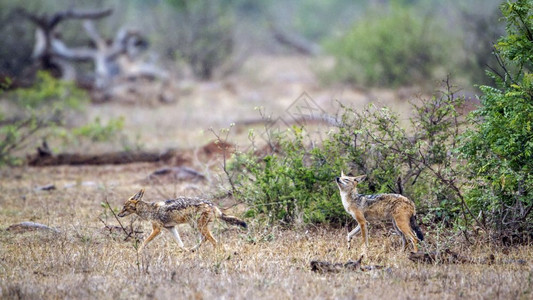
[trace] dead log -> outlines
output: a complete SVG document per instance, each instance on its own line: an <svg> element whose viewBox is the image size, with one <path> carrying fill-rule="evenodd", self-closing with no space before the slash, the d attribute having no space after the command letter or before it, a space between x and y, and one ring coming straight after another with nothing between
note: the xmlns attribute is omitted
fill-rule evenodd
<svg viewBox="0 0 533 300"><path fill-rule="evenodd" d="M93 10L69 10L57 12L51 15L45 14L40 15L29 12L22 8L18 8L15 12L24 17L36 25L35 40L34 50L32 55L33 59L37 60L43 69L52 71L56 75L64 79L75 80L75 73L74 68L70 61L72 60L81 61L89 61L92 57L92 52L86 48L76 49L70 49L64 44L58 31L57 27L62 21L70 19L99 19L111 15L113 9Z"/></svg>
<svg viewBox="0 0 533 300"><path fill-rule="evenodd" d="M29 166L46 166L69 165L95 165L118 164L124 164L142 162L154 162L169 161L175 159L180 160L180 152L175 149L170 149L163 152L133 151L123 151L98 154L65 153L54 155L55 154L45 155L38 154L29 157L27 161Z"/></svg>
<svg viewBox="0 0 533 300"><path fill-rule="evenodd" d="M165 162L169 165L180 166L189 162L191 156L196 155L199 159L208 160L224 155L228 158L235 150L235 146L229 143L223 142L211 142L198 149L169 149L165 151L123 151L94 154L68 153L54 154L49 148L45 140L37 149L36 153L27 157L26 161L28 165L33 166L81 165L95 165L118 164L123 164L143 162ZM178 171L177 176L187 176L202 179L203 175L191 169L171 169L163 169L157 172L163 174Z"/></svg>
<svg viewBox="0 0 533 300"><path fill-rule="evenodd" d="M194 182L205 180L205 176L197 171L191 168L183 166L177 167L167 167L161 168L153 172L146 178L141 181L141 183L146 184L161 184L172 183L182 181L196 181Z"/></svg>
<svg viewBox="0 0 533 300"><path fill-rule="evenodd" d="M42 69L51 71L54 76L59 77L65 80L78 81L81 86L94 90L93 97L100 102L119 96L128 97L119 93L125 90L136 90L138 85L130 83L139 79L160 80L164 83L168 82L168 75L166 71L159 67L152 61L142 59L141 55L148 47L147 41L138 30L121 28L112 39L108 40L102 37L98 32L92 21L112 15L112 9L86 11L73 9L54 13L50 15L44 14L40 15L28 12L22 8L16 11L36 25L36 38L32 58L37 61ZM69 47L63 40L57 29L58 23L68 19L75 19L84 20L84 28L91 42L91 47ZM94 73L79 75L75 66L77 62L92 62L94 66ZM167 86L163 84L158 93L160 98ZM86 80L93 77L92 81Z"/></svg>
<svg viewBox="0 0 533 300"><path fill-rule="evenodd" d="M108 88L113 84L112 80L134 80L138 78L157 79L167 80L168 76L166 72L151 62L140 59L140 55L148 46L147 42L138 30L122 28L118 31L114 38L111 42L107 42L97 31L92 21L85 21L83 25L86 32L96 47L93 56L95 67L95 87L99 90L104 90Z"/></svg>
<svg viewBox="0 0 533 300"><path fill-rule="evenodd" d="M310 55L315 56L320 54L320 48L317 44L313 43L302 36L295 33L290 33L283 29L274 22L269 23L270 30L275 40L276 40L281 44L293 49L299 53L305 55Z"/></svg>

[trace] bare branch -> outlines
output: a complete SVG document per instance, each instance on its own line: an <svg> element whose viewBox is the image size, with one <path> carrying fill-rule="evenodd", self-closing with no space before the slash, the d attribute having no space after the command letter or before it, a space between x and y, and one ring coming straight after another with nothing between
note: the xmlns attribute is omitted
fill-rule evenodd
<svg viewBox="0 0 533 300"><path fill-rule="evenodd" d="M87 10L83 11L84 10L75 10L71 9L71 10L64 11L55 13L49 20L48 24L52 29L56 26L62 21L68 19L97 19L105 17L111 15L114 9Z"/></svg>
<svg viewBox="0 0 533 300"><path fill-rule="evenodd" d="M92 40L95 44L97 49L103 49L106 47L106 43L104 39L102 38L98 32L95 27L94 22L90 21L91 20L87 20L83 22L83 26L88 35Z"/></svg>

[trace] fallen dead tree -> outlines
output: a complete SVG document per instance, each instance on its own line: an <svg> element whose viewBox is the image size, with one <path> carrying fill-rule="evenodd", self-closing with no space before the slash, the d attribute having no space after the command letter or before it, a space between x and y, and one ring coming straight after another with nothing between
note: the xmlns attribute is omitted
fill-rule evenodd
<svg viewBox="0 0 533 300"><path fill-rule="evenodd" d="M170 149L163 151L120 151L95 154L75 153L67 153L53 154L45 141L36 150L36 154L28 156L26 161L28 165L33 166L83 165L91 165L124 164L144 162L164 162L170 165L179 166L188 163L193 155L197 156L199 159L208 160L219 155L230 155L231 151L234 151L235 147L228 143L219 143L211 142L198 149ZM198 174L194 174L190 171L180 170L190 176L201 178L204 175ZM171 174L175 170L169 169L160 172L166 174Z"/></svg>
<svg viewBox="0 0 533 300"><path fill-rule="evenodd" d="M185 166L180 166L176 167L164 167L157 170L153 172L146 178L139 182L146 184L160 184L171 183L181 181L195 181L193 182L201 181L206 179L204 175L193 169Z"/></svg>
<svg viewBox="0 0 533 300"><path fill-rule="evenodd" d="M162 102L171 102L170 97L162 92L168 83L168 74L151 61L144 59L143 54L148 47L148 43L140 31L128 28L120 28L112 39L103 38L94 25L94 20L98 20L112 15L112 9L84 10L71 9L50 14L37 14L29 12L24 9L18 9L17 13L32 22L36 27L34 48L32 57L37 63L39 68L50 71L57 77L67 80L76 81L82 86L91 90L96 101L101 102L116 97L126 97L128 93L136 93L140 89L139 84L140 79L157 80L162 82L158 97ZM63 39L58 29L58 25L65 20L83 20L83 27L89 39L89 46L83 47L70 47ZM93 72L80 74L77 64L82 62L90 62L94 67Z"/></svg>
<svg viewBox="0 0 533 300"><path fill-rule="evenodd" d="M28 165L33 166L46 166L69 165L94 165L117 164L124 164L142 162L154 162L169 161L178 158L181 154L175 149L170 149L163 152L135 151L126 151L112 152L97 154L69 153L63 153L55 155L52 154L46 155L39 154L29 157L28 161Z"/></svg>
<svg viewBox="0 0 533 300"><path fill-rule="evenodd" d="M289 32L280 26L276 25L276 22L269 22L270 31L275 40L281 44L291 49L293 49L300 54L314 56L318 55L321 51L320 46L308 40L301 35L299 35L294 32Z"/></svg>
<svg viewBox="0 0 533 300"><path fill-rule="evenodd" d="M62 41L61 36L57 29L58 25L65 20L74 19L88 20L91 19L99 19L111 15L112 9L90 10L69 10L57 12L51 15L45 14L37 14L31 13L19 7L15 12L24 17L30 21L36 26L35 37L35 42L32 57L35 61L39 63L40 68L51 71L56 75L66 80L76 80L76 72L72 62L77 61L87 61L91 59L93 55L92 49L81 48L71 49Z"/></svg>

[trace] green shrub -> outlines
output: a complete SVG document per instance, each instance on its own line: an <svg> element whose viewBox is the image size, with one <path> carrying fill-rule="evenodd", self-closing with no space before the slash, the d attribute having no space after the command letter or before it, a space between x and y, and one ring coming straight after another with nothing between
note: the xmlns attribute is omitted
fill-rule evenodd
<svg viewBox="0 0 533 300"><path fill-rule="evenodd" d="M302 221L306 223L338 222L346 218L342 213L343 209L333 181L334 175L346 165L342 158L320 148L309 148L305 142L305 133L301 128L293 127L290 131L272 136L273 142L278 145L281 153L277 154L273 153L260 158L251 153L245 153L236 155L232 170L238 170L237 182L239 195L250 205L248 216L254 216L261 214L268 216L269 222L280 221L285 224L292 224L297 221Z"/></svg>
<svg viewBox="0 0 533 300"><path fill-rule="evenodd" d="M93 142L110 141L119 132L123 129L124 125L124 117L109 120L107 124L102 124L101 120L97 117L94 122L72 129L73 136L86 138Z"/></svg>
<svg viewBox="0 0 533 300"><path fill-rule="evenodd" d="M87 146L97 143L122 142L124 147L128 147L128 141L117 139L122 137L120 133L124 125L124 118L112 119L105 124L98 117L92 122L86 122L82 112L88 102L88 96L85 91L78 88L71 82L66 82L53 78L49 73L39 72L34 85L28 88L20 88L4 95L6 99L5 111L0 112L0 165L21 163L20 154L39 143L44 139L51 141L59 139L71 152L73 147L77 146L86 150Z"/></svg>
<svg viewBox="0 0 533 300"><path fill-rule="evenodd" d="M446 92L421 102L418 106L414 105L415 116L411 121L411 130L404 129L398 116L386 108L370 106L361 111L342 106L336 130L330 132L324 141L316 141L301 128L293 127L290 131L268 134L271 138L268 144L276 146L270 154L263 155L256 151L236 154L230 171L237 173L232 182L235 196L249 205L249 216L266 216L270 222L280 222L284 224L293 224L298 222L340 224L353 220L344 212L334 179L342 170L356 174L366 174L367 178L360 186L360 193L401 193L412 199L418 204L419 212L428 213L432 221L445 221L448 225L459 224L457 216L467 217L461 193L457 186L456 156L452 152L461 125L456 108L462 105L463 99L454 96L448 85Z"/></svg>
<svg viewBox="0 0 533 300"><path fill-rule="evenodd" d="M446 60L446 52L450 47L446 33L432 17L422 17L422 13L412 8L396 5L392 5L389 10L381 13L369 13L357 22L353 26L345 35L326 43L325 48L336 60L335 68L327 75L332 80L364 85L383 86L413 85L433 78L433 73L437 67L447 66L451 63Z"/></svg>
<svg viewBox="0 0 533 300"><path fill-rule="evenodd" d="M13 154L35 143L38 139L47 135L52 128L64 126L68 117L73 115L82 108L84 104L88 101L88 97L85 92L75 87L74 83L57 80L47 73L43 72L38 72L34 86L27 88L20 88L6 95L7 103L10 107L9 118L5 113L0 116L0 165L15 163L19 160Z"/></svg>
<svg viewBox="0 0 533 300"><path fill-rule="evenodd" d="M134 145L123 132L125 117L112 118L104 123L98 116L93 120L80 126L74 127L66 127L56 128L52 133L51 140L60 142L62 147L67 149L67 151L72 152L80 151L84 152L91 151L104 151L118 147L126 151L135 148L140 148L140 145Z"/></svg>
<svg viewBox="0 0 533 300"><path fill-rule="evenodd" d="M533 231L533 218L531 213L533 206L533 76L530 72L533 68L533 2L529 0L502 3L501 9L507 24L507 36L501 38L495 46L498 55L507 72L499 75L492 72L492 76L498 83L497 87L482 86L481 107L472 113L471 120L473 127L464 134L460 150L467 162L468 177L473 182L467 196L467 201L478 211L482 213L484 221L498 231L498 237L508 239L513 237L530 239Z"/></svg>

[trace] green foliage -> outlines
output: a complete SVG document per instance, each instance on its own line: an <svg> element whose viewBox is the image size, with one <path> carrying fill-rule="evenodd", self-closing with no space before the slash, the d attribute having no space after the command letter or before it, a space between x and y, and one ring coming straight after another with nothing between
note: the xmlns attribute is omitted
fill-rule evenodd
<svg viewBox="0 0 533 300"><path fill-rule="evenodd" d="M32 63L32 55L34 35L34 28L31 23L23 20L18 16L13 13L16 7L24 7L27 9L35 9L40 6L38 2L26 3L22 4L18 0L0 0L0 40L2 40L2 45L0 48L0 81L2 81L4 76L9 76L13 78L27 79L22 76L28 76L27 72Z"/></svg>
<svg viewBox="0 0 533 300"><path fill-rule="evenodd" d="M97 117L93 123L89 123L83 126L72 129L72 134L77 137L81 137L86 138L94 142L99 142L110 141L119 132L123 129L124 125L124 117L109 120L107 124L102 124L101 120Z"/></svg>
<svg viewBox="0 0 533 300"><path fill-rule="evenodd" d="M285 224L291 224L298 221L318 223L325 222L339 222L345 219L341 202L333 182L334 174L345 166L341 157L319 148L308 148L305 143L305 133L300 127L294 127L289 131L273 135L272 142L278 145L280 153L273 153L260 158L251 153L243 153L236 156L232 170L241 172L238 176L239 194L250 206L247 216L267 215L270 222L279 221Z"/></svg>
<svg viewBox="0 0 533 300"><path fill-rule="evenodd" d="M317 0L305 0L301 1L296 1L296 8L291 20L296 31L311 40L318 41L331 35L331 33L345 26L343 23L347 20L353 20L355 16L362 13L366 10L368 5L367 1L355 0L346 1L344 0L331 1ZM285 10L285 7L280 8Z"/></svg>
<svg viewBox="0 0 533 300"><path fill-rule="evenodd" d="M389 10L381 13L370 13L355 23L351 29L344 35L327 43L326 50L336 58L336 65L329 75L333 80L338 80L365 85L386 85L390 86L412 84L433 78L433 73L437 66L445 66L450 63L446 60L446 51L449 47L446 33L432 17L421 17L422 13L413 8L396 5L392 5Z"/></svg>
<svg viewBox="0 0 533 300"><path fill-rule="evenodd" d="M467 195L468 202L478 210L486 213L487 222L499 230L502 235L511 235L523 232L529 232L533 229L531 213L533 205L533 133L532 129L533 115L533 77L531 73L533 53L533 1L520 0L504 3L501 8L507 23L507 36L501 38L496 45L498 55L507 72L502 75L492 74L498 83L497 87L482 86L481 107L472 113L471 117L474 127L465 133L460 150L468 162L469 177L473 184Z"/></svg>
<svg viewBox="0 0 533 300"><path fill-rule="evenodd" d="M249 216L266 215L271 222L280 221L285 224L292 224L296 222L341 224L351 220L343 209L334 179L342 170L356 174L366 174L368 179L359 185L360 193L401 193L414 200L419 206L419 211L429 212L433 221L444 221L448 224L454 224L458 214L466 216L460 194L455 183L458 176L455 169L456 159L452 152L461 125L456 108L461 106L463 99L454 96L449 85L447 90L414 106L415 116L411 121L411 130L406 132L398 116L386 108L371 106L361 111L342 106L337 128L329 133L326 139L320 142L316 141L301 128L293 128L289 131L269 134L271 138L268 144L273 145L271 153L262 156L259 152L240 153L236 155L231 170L238 174L233 182L237 191L236 196L250 205Z"/></svg>
<svg viewBox="0 0 533 300"><path fill-rule="evenodd" d="M68 115L73 115L75 111L81 109L88 98L85 92L75 87L73 83L61 81L54 78L47 73L39 72L37 76L34 86L27 88L20 88L11 93L6 95L8 104L12 107L8 118L6 113L0 114L0 165L17 163L18 159L12 155L17 151L20 151L36 141L40 137L46 136L49 129L63 125Z"/></svg>
<svg viewBox="0 0 533 300"><path fill-rule="evenodd" d="M35 83L32 87L16 89L12 92L5 94L6 102L4 107L6 111L0 113L0 165L20 163L19 156L28 148L33 147L44 138L49 142L60 142L71 151L77 147L86 149L89 145L94 148L96 143L105 144L120 143L123 148L131 148L130 142L122 132L125 119L121 117L102 122L98 116L91 122L86 122L84 117L81 113L88 102L88 96L84 91L77 88L73 83L59 80L44 72L39 72Z"/></svg>
<svg viewBox="0 0 533 300"><path fill-rule="evenodd" d="M62 110L63 108L72 109L79 109L88 99L84 91L75 87L74 83L56 79L46 72L39 72L34 85L27 89L23 88L15 90L15 97L11 98L16 102L17 106L32 110L38 109L53 110Z"/></svg>
<svg viewBox="0 0 533 300"><path fill-rule="evenodd" d="M177 15L173 17L173 21L180 23L175 25L176 44L172 46L175 55L189 65L196 76L201 79L211 79L215 71L229 62L233 53L233 28L235 23L232 11L226 3L216 1L202 0L193 1L167 0L168 3L174 10Z"/></svg>

